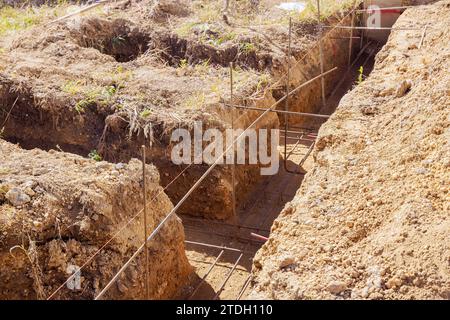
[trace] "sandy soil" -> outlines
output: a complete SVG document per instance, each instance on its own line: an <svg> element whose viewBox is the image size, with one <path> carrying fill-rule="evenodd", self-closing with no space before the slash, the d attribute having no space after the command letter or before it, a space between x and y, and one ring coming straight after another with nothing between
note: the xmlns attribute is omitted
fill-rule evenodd
<svg viewBox="0 0 450 320"><path fill-rule="evenodd" d="M394 25L422 28L429 23L423 45L419 48L422 30L393 31L388 42L377 56L374 70L368 79L344 97L335 113L320 130L314 153L315 162L293 201L288 204L272 227L270 239L257 254L252 271L255 277L250 297L272 299L450 299L449 196L449 143L449 46L450 2L442 1L433 5L408 9Z"/></svg>

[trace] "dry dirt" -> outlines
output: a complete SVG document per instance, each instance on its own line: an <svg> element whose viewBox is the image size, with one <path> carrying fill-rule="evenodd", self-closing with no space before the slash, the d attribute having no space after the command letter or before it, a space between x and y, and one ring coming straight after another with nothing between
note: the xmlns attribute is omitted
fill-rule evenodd
<svg viewBox="0 0 450 320"><path fill-rule="evenodd" d="M174 144L170 142L170 134L173 128L182 127L192 129L194 121L201 120L205 128L213 127L222 130L230 126L230 111L222 103L229 100L229 83L228 66L231 61L235 61L234 84L235 103L266 108L284 95L283 82L277 83L285 69L287 45L287 16L273 7L281 1L263 1L253 16L243 15L248 5L240 2L230 8L229 25L222 20L221 3L205 1L146 1L119 2L87 15L48 25L43 23L28 30L20 31L1 40L0 63L1 124L7 119L2 137L27 149L38 147L46 150L57 147L84 156L96 149L104 159L112 162L127 161L133 157L139 157L141 145L145 143L152 148L147 161L156 166L161 173L162 184L167 185L182 169L170 162L170 154ZM180 213L213 218L226 219L232 216L231 204L230 169L226 166L219 166L180 209ZM318 36L313 16L293 21L292 64L291 89L319 73L317 49L300 61L306 51L311 48ZM187 171L167 192L173 203L177 203L206 169L207 165L196 165ZM244 201L252 187L259 179L259 166L239 166L236 171L238 201ZM321 84L315 83L308 89L291 98L290 110L313 112L319 107L320 100L315 93ZM347 42L339 39L327 39L324 43L326 69L331 64L345 64L347 55ZM236 127L245 127L261 113L255 111L237 112ZM277 128L279 123L278 117L271 112L256 127ZM334 12L325 22L332 24L345 15L346 10ZM336 73L326 79L329 85L341 75ZM336 30L332 33L332 37L345 35L349 32Z"/></svg>
<svg viewBox="0 0 450 320"><path fill-rule="evenodd" d="M442 1L433 5L408 9L394 26L422 28L429 23L423 45L419 48L422 30L393 31L387 43L377 55L374 70L366 80L343 98L337 110L319 131L318 141L313 153L314 163L293 201L287 204L272 228L269 240L256 255L252 272L255 278L251 288L250 298L268 299L450 299L450 215L449 200L450 170L449 145L450 49L448 45L450 17L450 2Z"/></svg>
<svg viewBox="0 0 450 320"><path fill-rule="evenodd" d="M81 266L121 228L142 209L142 163L134 158L128 163L113 164L86 159L79 156L52 150L48 152L36 149L27 151L0 139L0 299L44 299L50 296L77 268ZM58 299L91 299L98 294L122 265L144 241L142 212L129 224L81 270L80 290L69 290L65 285L53 298ZM184 232L179 218L171 218L148 248L151 269L149 284L151 299L171 298L180 286L184 284L191 269L184 251ZM145 266L142 253L105 296L109 298L132 299L144 298L144 274ZM147 199L155 199L149 202L147 219L150 230L154 229L159 222L172 208L170 200L159 185L159 174L154 166L147 165Z"/></svg>

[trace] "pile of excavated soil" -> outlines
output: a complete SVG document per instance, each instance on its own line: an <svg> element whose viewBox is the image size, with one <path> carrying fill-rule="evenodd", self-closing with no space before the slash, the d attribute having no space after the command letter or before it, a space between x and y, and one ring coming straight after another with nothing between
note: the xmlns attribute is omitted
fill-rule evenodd
<svg viewBox="0 0 450 320"><path fill-rule="evenodd" d="M60 286L121 228L143 208L142 183L142 163L134 158L128 163L111 164L103 161L99 162L63 152L34 150L26 151L0 139L0 299L45 299ZM53 297L59 299L93 299L144 241L142 212L96 255L81 271L79 286L74 282L69 283L73 290L65 286ZM184 251L184 231L179 218L172 217L148 246L150 269L149 284L151 299L168 298L176 294L177 288L183 284L191 270ZM107 298L134 299L145 298L144 281L145 262L142 253L107 293ZM148 230L153 230L173 206L159 184L159 174L154 166L147 165Z"/></svg>
<svg viewBox="0 0 450 320"><path fill-rule="evenodd" d="M377 56L374 71L365 81L344 97L335 113L321 129L314 153L315 162L293 201L288 204L273 225L270 239L256 255L253 269L254 279L251 298L300 299L450 299L450 203L449 199L450 171L449 125L450 95L450 49L448 45L450 17L450 1L442 1L435 4L407 9L393 27L422 28L429 24L422 48L420 44L422 30L393 30L387 43Z"/></svg>

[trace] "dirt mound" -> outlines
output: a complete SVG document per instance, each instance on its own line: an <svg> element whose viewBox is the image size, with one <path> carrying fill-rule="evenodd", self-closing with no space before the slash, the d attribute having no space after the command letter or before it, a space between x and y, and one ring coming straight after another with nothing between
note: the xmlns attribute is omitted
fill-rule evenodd
<svg viewBox="0 0 450 320"><path fill-rule="evenodd" d="M142 209L142 163L134 158L128 164L100 162L65 153L53 151L47 152L37 150L25 151L0 139L0 299L25 299L46 298L55 290L125 224ZM54 298L63 299L92 299L107 283L115 273L143 242L143 217L141 213L81 271L79 287L68 288L64 286ZM191 271L184 252L184 233L180 220L175 217L168 221L154 241L149 243L150 277L150 296L155 299L171 297L184 282ZM108 298L144 298L144 265L142 254L108 292ZM172 204L159 185L159 174L154 166L147 165L148 200L156 197L148 206L149 230L153 230L156 226L171 209Z"/></svg>
<svg viewBox="0 0 450 320"><path fill-rule="evenodd" d="M393 30L387 43L377 56L374 70L369 78L344 97L335 113L321 129L314 153L315 163L293 201L287 205L273 226L271 237L255 257L253 272L255 277L251 297L283 299L450 299L450 244L448 240L450 225L449 189L450 181L449 115L450 53L448 45L450 17L450 2L442 1L433 5L408 9L393 26L422 28L429 23L423 46L419 46L423 30Z"/></svg>

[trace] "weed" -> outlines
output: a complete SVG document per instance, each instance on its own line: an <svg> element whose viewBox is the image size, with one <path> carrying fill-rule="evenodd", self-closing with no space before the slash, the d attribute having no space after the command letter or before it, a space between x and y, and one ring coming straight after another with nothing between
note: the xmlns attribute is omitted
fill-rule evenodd
<svg viewBox="0 0 450 320"><path fill-rule="evenodd" d="M79 81L69 81L65 83L61 88L62 91L71 95L75 95L81 92L82 90L81 82Z"/></svg>
<svg viewBox="0 0 450 320"><path fill-rule="evenodd" d="M84 113L88 107L89 107L95 103L93 100L89 99L83 99L79 101L78 101L75 106L75 110L79 113Z"/></svg>
<svg viewBox="0 0 450 320"><path fill-rule="evenodd" d="M194 22L188 22L181 25L181 26L176 29L175 28L175 33L180 37L185 37L189 36L192 32L192 29L198 24Z"/></svg>
<svg viewBox="0 0 450 320"><path fill-rule="evenodd" d="M10 6L5 6L0 9L0 36L12 32L27 29L33 26L62 15L66 13L67 4L63 3L62 5L53 7L47 6L34 7L30 6L25 8L14 8Z"/></svg>
<svg viewBox="0 0 450 320"><path fill-rule="evenodd" d="M254 44L249 42L243 42L245 43L241 43L239 47L242 52L246 54L256 51L256 48Z"/></svg>
<svg viewBox="0 0 450 320"><path fill-rule="evenodd" d="M185 103L185 107L188 109L200 109L205 103L205 96L204 92L199 92L199 93L191 95L186 101Z"/></svg>
<svg viewBox="0 0 450 320"><path fill-rule="evenodd" d="M210 66L210 59L206 60L201 63L194 66L194 73L198 75L203 75L208 73Z"/></svg>
<svg viewBox="0 0 450 320"><path fill-rule="evenodd" d="M186 69L188 67L188 63L187 59L181 59L179 63L179 68L184 69Z"/></svg>
<svg viewBox="0 0 450 320"><path fill-rule="evenodd" d="M360 66L358 69L358 75L356 83L358 85L362 83L364 79L364 77L363 70L364 72L363 66Z"/></svg>
<svg viewBox="0 0 450 320"><path fill-rule="evenodd" d="M91 151L88 155L89 158L95 161L102 161L102 158L97 151L97 150L93 149L95 150L91 150Z"/></svg>
<svg viewBox="0 0 450 320"><path fill-rule="evenodd" d="M140 113L140 117L142 118L146 118L151 115L152 111L151 113L151 110L150 110L146 108L147 109L145 109Z"/></svg>

